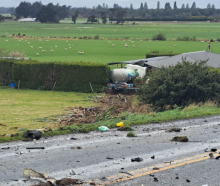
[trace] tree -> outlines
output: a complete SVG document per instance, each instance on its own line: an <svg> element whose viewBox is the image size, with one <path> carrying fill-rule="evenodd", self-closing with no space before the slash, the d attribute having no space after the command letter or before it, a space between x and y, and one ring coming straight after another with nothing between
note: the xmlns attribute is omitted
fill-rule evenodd
<svg viewBox="0 0 220 186"><path fill-rule="evenodd" d="M143 9L143 3L140 4L140 9Z"/></svg>
<svg viewBox="0 0 220 186"><path fill-rule="evenodd" d="M141 84L138 94L140 99L142 103L147 104L152 104L154 108L158 111L164 110L169 107L183 107L189 104L193 103L197 103L204 102L208 100L213 101L217 101L219 104L220 96L220 74L216 71L211 71L207 65L206 67L206 62L191 63L184 61L175 66L171 66L167 68L163 67L157 70L154 70L148 74L150 80L148 84L145 83L146 81Z"/></svg>
<svg viewBox="0 0 220 186"><path fill-rule="evenodd" d="M41 2L37 2L37 1L33 3L31 7L30 16L32 17L36 17L37 12L39 12L42 7L43 6Z"/></svg>
<svg viewBox="0 0 220 186"><path fill-rule="evenodd" d="M215 9L215 5L213 3L212 5L212 9Z"/></svg>
<svg viewBox="0 0 220 186"><path fill-rule="evenodd" d="M51 3L50 2L47 6L43 6L37 14L36 17L37 21L38 20L42 23L50 22L57 23L58 21L57 17L56 19L57 11L55 9L53 4Z"/></svg>
<svg viewBox="0 0 220 186"><path fill-rule="evenodd" d="M175 0L173 9L177 9L177 4Z"/></svg>
<svg viewBox="0 0 220 186"><path fill-rule="evenodd" d="M130 9L133 10L133 4L130 4Z"/></svg>
<svg viewBox="0 0 220 186"><path fill-rule="evenodd" d="M187 2L186 6L186 9L189 9L189 4Z"/></svg>
<svg viewBox="0 0 220 186"><path fill-rule="evenodd" d="M119 22L123 23L123 17L124 17L126 13L126 9L119 8L118 10L117 8L116 20L117 18L117 24L121 23Z"/></svg>
<svg viewBox="0 0 220 186"><path fill-rule="evenodd" d="M87 22L91 22L93 24L95 22L97 22L97 19L95 19L95 15L92 15L87 18Z"/></svg>
<svg viewBox="0 0 220 186"><path fill-rule="evenodd" d="M182 4L182 5L181 9L185 9L185 4Z"/></svg>
<svg viewBox="0 0 220 186"><path fill-rule="evenodd" d="M157 9L160 9L160 1L157 1Z"/></svg>
<svg viewBox="0 0 220 186"><path fill-rule="evenodd" d="M102 23L105 24L106 24L107 20L106 18L106 14L103 10L101 13L101 15Z"/></svg>
<svg viewBox="0 0 220 186"><path fill-rule="evenodd" d="M30 15L31 5L32 4L27 2L23 1L25 2L21 2L18 7L17 6L15 10L16 16L17 18L22 17L22 16L26 18Z"/></svg>
<svg viewBox="0 0 220 186"><path fill-rule="evenodd" d="M77 9L74 14L72 16L72 20L74 23L75 24L78 17L79 11Z"/></svg>
<svg viewBox="0 0 220 186"><path fill-rule="evenodd" d="M5 20L4 15L3 17L0 13L0 22L4 21Z"/></svg>
<svg viewBox="0 0 220 186"><path fill-rule="evenodd" d="M210 9L211 8L211 4L209 3L208 2L207 9Z"/></svg>
<svg viewBox="0 0 220 186"><path fill-rule="evenodd" d="M193 2L191 9L196 9L196 4L197 3Z"/></svg>
<svg viewBox="0 0 220 186"><path fill-rule="evenodd" d="M170 3L166 3L165 6L164 10L165 9L172 9L170 5Z"/></svg>
<svg viewBox="0 0 220 186"><path fill-rule="evenodd" d="M147 2L145 2L144 5L144 9L147 10L148 8Z"/></svg>

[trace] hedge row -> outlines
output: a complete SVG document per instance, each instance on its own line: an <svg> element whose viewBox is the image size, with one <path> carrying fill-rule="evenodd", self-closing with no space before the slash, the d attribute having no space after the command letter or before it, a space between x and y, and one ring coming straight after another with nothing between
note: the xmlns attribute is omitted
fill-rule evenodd
<svg viewBox="0 0 220 186"><path fill-rule="evenodd" d="M0 85L6 85L12 82L12 66L14 62L14 60L6 60L8 61L0 59Z"/></svg>
<svg viewBox="0 0 220 186"><path fill-rule="evenodd" d="M8 73L6 73L1 68L0 75L0 81L4 84L8 84L14 81L17 87L19 81L19 88L50 90L73 91L86 92L92 92L91 85L95 93L103 90L103 87L105 87L109 80L109 68L105 65L90 63L79 62L77 63L57 63L45 62L41 63L34 61L16 61L12 62L6 61L0 61L0 69L2 65L6 70L7 68ZM6 82L5 79L4 77L8 77Z"/></svg>
<svg viewBox="0 0 220 186"><path fill-rule="evenodd" d="M206 21L204 22L208 21L212 21L213 19L214 18L208 19L210 18L203 18L199 19L195 18L184 19L180 18L123 18L122 20L123 22L128 21L132 22L139 21L188 21L186 22L190 21L188 22L193 21L198 21L196 22L201 21L203 22ZM115 18L110 18L109 21L117 21L117 19Z"/></svg>

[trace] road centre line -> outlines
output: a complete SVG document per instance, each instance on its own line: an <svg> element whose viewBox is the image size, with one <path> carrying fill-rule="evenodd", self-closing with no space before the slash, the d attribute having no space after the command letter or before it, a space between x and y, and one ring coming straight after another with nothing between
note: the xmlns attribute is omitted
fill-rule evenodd
<svg viewBox="0 0 220 186"><path fill-rule="evenodd" d="M147 175L163 171L174 168L178 167L205 160L210 159L209 154L211 152L207 152L209 153L206 153L198 155L183 159L172 162L172 166L170 163L166 163L160 164L145 168L133 171L127 172L131 174L138 173L138 174L137 174L130 176L129 176L125 173L107 177L108 181L96 185L99 186L104 186L113 184L133 179ZM101 182L101 180L93 180L95 181L91 181L84 184L83 185L93 182ZM161 168L158 170L150 170L148 169L152 169L155 167ZM219 153L215 152L217 153L213 154L215 157L219 155ZM139 173L137 172L141 172L143 173ZM126 174L126 177L122 177L125 176Z"/></svg>

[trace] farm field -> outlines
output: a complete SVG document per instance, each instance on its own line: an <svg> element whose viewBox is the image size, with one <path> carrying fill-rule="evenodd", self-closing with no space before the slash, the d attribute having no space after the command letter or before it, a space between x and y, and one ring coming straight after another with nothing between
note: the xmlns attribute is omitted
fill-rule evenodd
<svg viewBox="0 0 220 186"><path fill-rule="evenodd" d="M218 23L194 22L190 23L186 22L144 22L135 23L139 25L133 25L130 23L126 23L122 25L110 24L109 23L105 25L101 24L83 24L83 22L86 23L86 19L77 19L77 23L75 24L66 23L56 24L27 23L19 22L4 22L0 23L0 35L6 35L6 36L20 33L30 37L30 36L37 37L85 37L83 36L92 37L98 35L105 38L130 38L141 39L146 38L151 39L156 33L161 32L165 34L168 39L175 39L178 37L188 36L192 38L194 35L198 39L215 39L220 38L220 31L219 33L220 24Z"/></svg>
<svg viewBox="0 0 220 186"><path fill-rule="evenodd" d="M81 39L79 40L69 39L20 39L0 37L1 48L4 48L6 52L19 51L25 53L26 56L34 60L41 61L52 61L85 62L96 62L101 63L116 62L147 58L146 57L146 54L152 51L168 52L172 51L175 53L179 53L196 51L207 50L208 42L201 43L200 41L158 41L160 42L152 41L142 41L134 39L129 41L130 40L87 40ZM212 43L212 52L220 53L220 43ZM126 42L130 47L124 47ZM79 51L85 54L78 54ZM46 53L42 52L42 50L46 50ZM178 47L174 47L175 44ZM52 49L55 52L51 52ZM112 46L114 43L115 47Z"/></svg>

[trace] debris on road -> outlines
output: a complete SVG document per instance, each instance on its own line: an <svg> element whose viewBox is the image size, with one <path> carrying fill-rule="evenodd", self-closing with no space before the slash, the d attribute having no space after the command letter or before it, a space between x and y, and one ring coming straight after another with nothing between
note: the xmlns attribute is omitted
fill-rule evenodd
<svg viewBox="0 0 220 186"><path fill-rule="evenodd" d="M172 128L165 132L181 132L181 130L183 129L174 127Z"/></svg>
<svg viewBox="0 0 220 186"><path fill-rule="evenodd" d="M184 142L188 142L189 141L187 137L188 136L176 136L170 141Z"/></svg>
<svg viewBox="0 0 220 186"><path fill-rule="evenodd" d="M211 159L220 159L220 156L215 157L213 154L214 153L210 153L209 155Z"/></svg>
<svg viewBox="0 0 220 186"><path fill-rule="evenodd" d="M10 149L10 147L4 147L0 149L6 150Z"/></svg>
<svg viewBox="0 0 220 186"><path fill-rule="evenodd" d="M139 162L143 161L143 158L138 157L137 158L133 158L132 157L131 162Z"/></svg>
<svg viewBox="0 0 220 186"><path fill-rule="evenodd" d="M109 130L109 128L105 126L101 126L100 128L99 126L99 131L100 131L104 132Z"/></svg>
<svg viewBox="0 0 220 186"><path fill-rule="evenodd" d="M34 130L32 131L28 131L23 134L24 139L25 138L38 139L40 139L42 136L42 132L38 130Z"/></svg>
<svg viewBox="0 0 220 186"><path fill-rule="evenodd" d="M210 151L207 147L204 151L205 152L216 152L218 150L215 148L211 148Z"/></svg>
<svg viewBox="0 0 220 186"><path fill-rule="evenodd" d="M45 147L26 147L26 149L45 149Z"/></svg>
<svg viewBox="0 0 220 186"><path fill-rule="evenodd" d="M158 182L159 181L158 178L154 177L154 182Z"/></svg>
<svg viewBox="0 0 220 186"><path fill-rule="evenodd" d="M186 179L186 182L192 182L188 179Z"/></svg>
<svg viewBox="0 0 220 186"><path fill-rule="evenodd" d="M71 138L69 139L71 140L77 140L77 138L73 137Z"/></svg>
<svg viewBox="0 0 220 186"><path fill-rule="evenodd" d="M120 173L128 174L128 175L132 176L134 175L130 173L125 171L120 171Z"/></svg>
<svg viewBox="0 0 220 186"><path fill-rule="evenodd" d="M137 135L133 132L129 132L127 135L127 137L137 137Z"/></svg>
<svg viewBox="0 0 220 186"><path fill-rule="evenodd" d="M155 159L155 158L154 154L151 158L151 159Z"/></svg>
<svg viewBox="0 0 220 186"><path fill-rule="evenodd" d="M79 184L83 182L79 181L81 180L68 178L64 178L60 180L58 180L57 179L56 184L62 186L64 186L74 184Z"/></svg>
<svg viewBox="0 0 220 186"><path fill-rule="evenodd" d="M111 157L110 157L106 157L106 159L115 159Z"/></svg>
<svg viewBox="0 0 220 186"><path fill-rule="evenodd" d="M160 170L160 168L156 167L154 167L153 170Z"/></svg>
<svg viewBox="0 0 220 186"><path fill-rule="evenodd" d="M45 178L45 175L37 172L31 169L24 169L24 170L23 174L29 177L36 177L41 178Z"/></svg>

